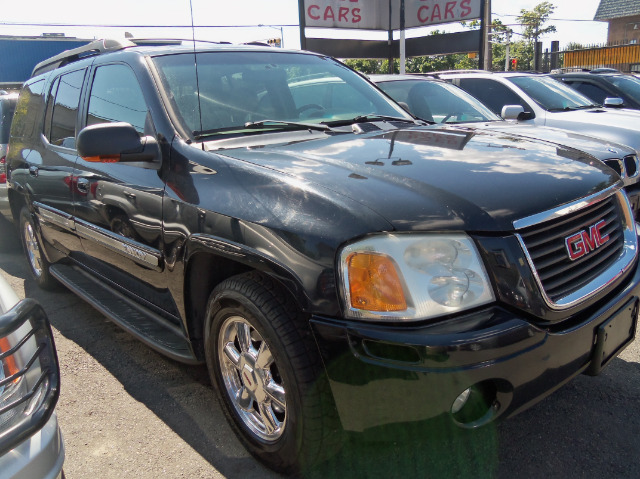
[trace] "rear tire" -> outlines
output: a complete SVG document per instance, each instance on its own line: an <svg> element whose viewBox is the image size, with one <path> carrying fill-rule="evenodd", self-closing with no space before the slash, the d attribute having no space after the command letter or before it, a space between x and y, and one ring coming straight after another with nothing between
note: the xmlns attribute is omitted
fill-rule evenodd
<svg viewBox="0 0 640 479"><path fill-rule="evenodd" d="M23 247L31 273L38 286L46 290L56 289L58 283L50 273L49 269L50 265L45 256L37 236L35 223L30 212L27 207L23 207L20 213L20 235Z"/></svg>
<svg viewBox="0 0 640 479"><path fill-rule="evenodd" d="M304 472L336 452L340 444L339 424L320 358L305 319L300 317L295 303L270 278L254 273L229 279L215 288L209 298L205 336L205 351L208 369L220 402L233 429L248 450L258 459L274 470L284 473Z"/></svg>

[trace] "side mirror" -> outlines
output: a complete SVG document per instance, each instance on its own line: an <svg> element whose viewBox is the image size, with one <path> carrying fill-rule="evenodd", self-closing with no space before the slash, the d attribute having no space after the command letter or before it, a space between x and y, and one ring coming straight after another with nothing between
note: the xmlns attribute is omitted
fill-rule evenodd
<svg viewBox="0 0 640 479"><path fill-rule="evenodd" d="M531 112L525 112L524 108L520 105L504 105L501 111L501 117L506 120L515 120L522 121L527 120L533 118Z"/></svg>
<svg viewBox="0 0 640 479"><path fill-rule="evenodd" d="M107 163L116 162L131 163L142 163L138 166L149 168L159 168L161 156L160 148L155 138L149 136L141 137L131 124L122 122L104 123L88 126L81 130L78 136L76 146L78 153L85 161Z"/></svg>
<svg viewBox="0 0 640 479"><path fill-rule="evenodd" d="M604 106L607 107L616 108L620 108L624 106L624 102L622 98L618 98L606 97L604 101Z"/></svg>

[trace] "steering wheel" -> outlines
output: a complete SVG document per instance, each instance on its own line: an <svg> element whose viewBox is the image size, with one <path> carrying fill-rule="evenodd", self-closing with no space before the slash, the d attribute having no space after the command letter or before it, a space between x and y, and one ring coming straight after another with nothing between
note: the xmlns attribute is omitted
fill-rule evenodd
<svg viewBox="0 0 640 479"><path fill-rule="evenodd" d="M308 110L313 110L324 111L325 109L324 107L318 104L312 103L301 106L297 110L298 115Z"/></svg>

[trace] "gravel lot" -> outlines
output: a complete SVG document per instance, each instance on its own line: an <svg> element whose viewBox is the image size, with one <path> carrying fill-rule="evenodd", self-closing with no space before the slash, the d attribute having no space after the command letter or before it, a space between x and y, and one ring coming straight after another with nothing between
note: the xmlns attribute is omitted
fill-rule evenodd
<svg viewBox="0 0 640 479"><path fill-rule="evenodd" d="M66 445L65 471L68 478L259 478L280 477L264 468L246 453L229 428L213 395L205 367L186 366L159 355L113 324L83 301L62 287L57 292L44 292L29 277L26 261L12 230L4 222L0 227L0 270L21 297L34 297L44 305L53 327L62 373L61 394L57 410ZM597 478L640 477L640 341L635 341L598 378L580 376L536 406L499 426L451 437L439 428L387 431L385 437L367 441L352 436L341 454L321 469L307 473L309 477L389 478L394 477L476 477L499 478L526 477L592 477Z"/></svg>

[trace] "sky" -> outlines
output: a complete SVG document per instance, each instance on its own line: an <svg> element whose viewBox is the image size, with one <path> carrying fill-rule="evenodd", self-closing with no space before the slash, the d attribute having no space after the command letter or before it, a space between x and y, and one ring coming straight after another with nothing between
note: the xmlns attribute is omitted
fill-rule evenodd
<svg viewBox="0 0 640 479"><path fill-rule="evenodd" d="M190 13L192 8L195 28L196 39L237 43L253 41L264 41L282 36L284 47L295 49L300 48L298 21L298 0L146 0L110 0L97 7L98 3L84 0L22 0L20 8L3 9L0 18L0 35L18 35L37 36L43 33L62 33L80 38L123 38L126 30L137 38L192 38ZM561 48L569 42L588 44L602 43L606 41L607 23L592 21L600 0L580 0L580 9L576 8L576 0L549 0L557 7L549 24L556 25L557 33L541 37L545 48L550 48L551 40L559 40ZM516 24L516 18L522 9L530 10L543 0L492 0L492 15L506 24ZM386 33L339 30L332 32L308 29L307 36L328 36L345 38L386 39ZM407 32L408 37L424 34L426 29L415 29ZM453 23L447 30L454 31L461 27ZM109 25L117 25L117 28L108 28ZM42 24L31 26L21 24ZM513 26L517 33L520 28Z"/></svg>

